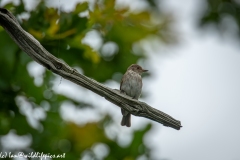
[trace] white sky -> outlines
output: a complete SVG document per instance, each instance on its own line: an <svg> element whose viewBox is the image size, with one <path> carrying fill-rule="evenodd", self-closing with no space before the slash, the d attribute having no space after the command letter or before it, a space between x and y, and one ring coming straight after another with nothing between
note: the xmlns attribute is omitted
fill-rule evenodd
<svg viewBox="0 0 240 160"><path fill-rule="evenodd" d="M155 152L156 158L159 154L161 158L167 158L173 160L211 160L215 159L220 160L236 160L240 159L239 145L240 143L240 125L236 124L240 121L240 97L239 99L240 91L240 52L239 41L228 38L223 39L210 31L206 33L200 32L194 27L193 20L196 12L200 4L198 0L186 0L183 6L181 1L168 0L165 5L166 10L175 12L178 18L178 26L182 32L181 36L184 40L181 44L175 47L164 50L172 54L168 57L164 57L153 55L150 61L152 62L154 71L158 70L154 78L145 85L151 88L149 92L153 93L146 99L154 106L180 120L181 120L183 127L180 131L176 131L169 128L160 127L156 124L155 128L148 137L155 145L159 147L159 152ZM157 88L158 92L153 92L153 91Z"/></svg>
<svg viewBox="0 0 240 160"><path fill-rule="evenodd" d="M240 74L239 70L240 66L240 51L239 42L226 36L222 38L216 34L210 29L206 32L201 32L195 26L194 21L196 13L201 5L202 0L185 0L183 6L183 1L167 0L163 5L165 10L175 14L180 35L181 43L176 46L161 48L157 51L161 54L149 53L149 69L153 77L144 79L144 85L143 90L147 93L147 97L142 100L154 107L174 117L182 122L183 128L179 131L169 128L164 127L160 124L153 122L154 128L145 139L149 145L153 146L155 159L184 160L240 160L240 154L239 150L240 140L240 125L237 123L240 122L240 97ZM56 89L60 92L63 90L69 92L69 94L77 99L86 100L86 95L93 99L92 103L96 106L101 105L99 113L105 113L115 114L114 119L120 123L121 116L120 109L93 93L75 85L63 79L60 85L56 84ZM141 125L152 121L143 118L133 117L131 122L133 127L129 128L118 126L111 126L108 130L106 134L113 138L118 136L119 145L125 145L131 139L130 132L134 129L141 128ZM69 113L62 116L66 119L70 119L74 117L82 117L74 120L83 124L82 120L87 118L94 121L99 119L98 113L90 113L88 109L83 113L70 104L66 103L62 106L62 111ZM76 0L68 0L64 6L71 8ZM117 89L119 84L109 81L107 85ZM79 94L73 93L73 88L77 90ZM67 1L60 0L62 4ZM162 52L167 53L163 56ZM79 92L84 90L86 92Z"/></svg>

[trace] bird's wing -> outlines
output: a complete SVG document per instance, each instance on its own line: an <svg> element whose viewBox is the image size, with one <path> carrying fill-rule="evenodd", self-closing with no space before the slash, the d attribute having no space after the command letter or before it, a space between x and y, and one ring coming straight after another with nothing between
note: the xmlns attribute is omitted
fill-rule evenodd
<svg viewBox="0 0 240 160"><path fill-rule="evenodd" d="M120 86L120 90L121 90L123 81L124 75L123 76L121 80Z"/></svg>

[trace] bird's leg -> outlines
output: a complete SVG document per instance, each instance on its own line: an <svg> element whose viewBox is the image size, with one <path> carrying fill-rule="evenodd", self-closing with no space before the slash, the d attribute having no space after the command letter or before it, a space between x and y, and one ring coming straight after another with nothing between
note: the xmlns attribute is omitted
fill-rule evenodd
<svg viewBox="0 0 240 160"><path fill-rule="evenodd" d="M122 90L120 90L120 93L126 95L126 93Z"/></svg>

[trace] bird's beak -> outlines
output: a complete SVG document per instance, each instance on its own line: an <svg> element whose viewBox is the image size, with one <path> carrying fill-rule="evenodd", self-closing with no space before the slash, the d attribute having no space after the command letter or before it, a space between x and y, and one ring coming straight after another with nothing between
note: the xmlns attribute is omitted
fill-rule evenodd
<svg viewBox="0 0 240 160"><path fill-rule="evenodd" d="M142 72L147 72L149 70L144 70L143 68Z"/></svg>

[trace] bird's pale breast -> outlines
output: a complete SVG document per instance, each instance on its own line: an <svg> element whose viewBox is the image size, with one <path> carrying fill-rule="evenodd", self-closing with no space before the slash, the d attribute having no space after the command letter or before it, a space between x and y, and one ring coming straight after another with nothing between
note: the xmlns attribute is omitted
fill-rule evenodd
<svg viewBox="0 0 240 160"><path fill-rule="evenodd" d="M135 98L133 99L138 99L141 94L142 86L142 80L141 75L140 75L137 73L133 71L130 70L126 72L123 79L122 80L121 88L120 89L125 92L128 96Z"/></svg>

